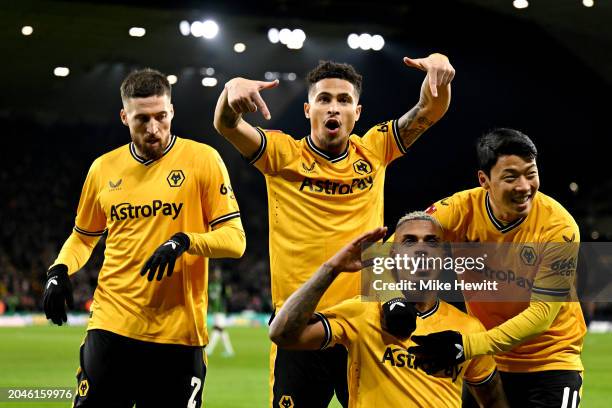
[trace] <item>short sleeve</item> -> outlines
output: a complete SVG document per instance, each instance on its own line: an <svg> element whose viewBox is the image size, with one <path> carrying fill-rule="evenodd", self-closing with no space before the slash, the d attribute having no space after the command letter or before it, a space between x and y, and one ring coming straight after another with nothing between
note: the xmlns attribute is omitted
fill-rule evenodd
<svg viewBox="0 0 612 408"><path fill-rule="evenodd" d="M363 317L365 310L365 303L358 299L350 299L323 311L315 313L315 317L321 321L324 327L326 337L321 349L331 347L337 344L341 344L347 347L358 338L359 328L358 326Z"/></svg>
<svg viewBox="0 0 612 408"><path fill-rule="evenodd" d="M99 201L100 186L99 183L99 170L100 162L98 158L91 166L89 170L85 181L82 190L77 210L74 229L78 233L89 236L99 236L105 233L106 229L106 217Z"/></svg>
<svg viewBox="0 0 612 408"><path fill-rule="evenodd" d="M209 226L213 229L228 220L240 217L240 211L227 169L222 159L216 150L210 148L211 152L207 167L204 171L204 185L202 197L203 203L203 207Z"/></svg>
<svg viewBox="0 0 612 408"><path fill-rule="evenodd" d="M261 143L259 148L253 157L248 161L264 174L274 174L281 170L288 163L295 153L297 149L297 141L289 135L277 130L266 130L259 128L255 128L261 137Z"/></svg>
<svg viewBox="0 0 612 408"><path fill-rule="evenodd" d="M461 230L462 226L461 197L455 194L455 195L439 200L427 208L425 212L433 216L441 225L445 235L445 240L450 241L462 241Z"/></svg>
<svg viewBox="0 0 612 408"><path fill-rule="evenodd" d="M554 229L546 243L542 244L542 258L539 265L532 291L532 300L547 301L561 301L572 300L567 297L575 293L574 289L576 282L576 270L577 266L580 241L579 231L577 225L572 222L567 222L566 224Z"/></svg>
<svg viewBox="0 0 612 408"><path fill-rule="evenodd" d="M380 123L368 130L368 132L362 137L362 141L365 147L372 152L386 165L406 153L406 149L403 145L399 135L397 120L392 120Z"/></svg>

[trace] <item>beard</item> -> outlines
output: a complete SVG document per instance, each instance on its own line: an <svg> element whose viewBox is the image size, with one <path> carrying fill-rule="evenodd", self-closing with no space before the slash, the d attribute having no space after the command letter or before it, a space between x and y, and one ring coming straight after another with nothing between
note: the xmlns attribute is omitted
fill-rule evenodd
<svg viewBox="0 0 612 408"><path fill-rule="evenodd" d="M134 144L135 144L138 150L143 156L146 160L157 160L162 156L167 143L167 138L165 141L163 137L153 139L158 143L152 143L142 140L134 140ZM152 138L147 140L153 140Z"/></svg>

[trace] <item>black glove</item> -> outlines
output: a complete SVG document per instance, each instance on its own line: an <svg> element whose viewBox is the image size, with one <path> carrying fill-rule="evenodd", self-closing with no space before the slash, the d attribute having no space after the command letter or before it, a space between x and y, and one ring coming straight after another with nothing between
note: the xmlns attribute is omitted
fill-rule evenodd
<svg viewBox="0 0 612 408"><path fill-rule="evenodd" d="M422 368L428 374L432 375L453 366L458 365L465 361L465 357L462 336L459 332L447 330L430 334L425 336L412 336L412 340L419 345L408 348L408 352L415 355L415 365Z"/></svg>
<svg viewBox="0 0 612 408"><path fill-rule="evenodd" d="M159 247L156 250L145 264L140 273L141 277L148 273L147 280L152 282L157 272L157 280L160 281L162 279L164 272L167 268L167 276L170 277L173 273L175 263L177 258L190 247L190 241L187 235L181 232L175 234L167 241Z"/></svg>
<svg viewBox="0 0 612 408"><path fill-rule="evenodd" d="M63 322L67 322L66 305L71 309L75 308L72 291L72 287L68 273L68 267L63 264L58 264L49 269L47 276L48 278L45 287L43 298L43 306L45 313L47 319L51 319L53 323L61 326Z"/></svg>
<svg viewBox="0 0 612 408"><path fill-rule="evenodd" d="M408 338L414 331L416 327L416 322L417 312L413 303L408 302L405 298L398 297L388 301L382 305L382 326L384 330L398 338Z"/></svg>

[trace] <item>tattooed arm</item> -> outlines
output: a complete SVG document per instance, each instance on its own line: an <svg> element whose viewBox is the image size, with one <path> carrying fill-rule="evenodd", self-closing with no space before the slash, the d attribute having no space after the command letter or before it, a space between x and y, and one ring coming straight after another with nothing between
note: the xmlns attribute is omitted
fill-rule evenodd
<svg viewBox="0 0 612 408"><path fill-rule="evenodd" d="M275 88L278 84L278 80L267 82L257 81L241 78L234 78L226 83L216 105L214 117L214 125L216 130L231 143L235 146L242 155L248 158L254 156L262 143L261 137L257 130L242 118L243 114L260 110L265 119L269 120L271 116L269 111L259 92L265 89Z"/></svg>
<svg viewBox="0 0 612 408"><path fill-rule="evenodd" d="M416 106L415 106L398 120L398 126L400 135L404 148L408 148L423 133L443 116L449 107L451 94L451 89L450 84L455 75L455 71L447 57L441 54L432 54L426 58L416 59L404 58L404 63L408 66L416 68L426 72L427 74L421 86L420 99Z"/></svg>
<svg viewBox="0 0 612 408"><path fill-rule="evenodd" d="M319 268L315 274L301 287L289 297L271 323L269 330L269 335L272 341L280 347L292 349L320 349L325 339L325 331L321 321L313 320L313 316L320 299L341 271L350 272L356 272L363 268L361 257L362 244L375 242L383 238L387 231L386 227L379 227L360 236L343 248Z"/></svg>

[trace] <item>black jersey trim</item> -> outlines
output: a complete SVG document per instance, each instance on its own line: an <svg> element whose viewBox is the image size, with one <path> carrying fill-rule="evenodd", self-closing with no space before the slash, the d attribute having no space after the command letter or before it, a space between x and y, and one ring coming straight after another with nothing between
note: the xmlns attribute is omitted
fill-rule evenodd
<svg viewBox="0 0 612 408"><path fill-rule="evenodd" d="M327 319L322 313L316 312L315 313L315 317L319 318L320 322L321 321L324 328L325 334L325 338L319 350L323 350L329 347L332 338L331 331L331 327L328 320Z"/></svg>
<svg viewBox="0 0 612 408"><path fill-rule="evenodd" d="M399 149L402 154L406 154L407 153L407 149L405 148L401 139L398 124L398 120L393 120L392 123L392 132L397 145Z"/></svg>
<svg viewBox="0 0 612 408"><path fill-rule="evenodd" d="M258 132L261 138L260 146L254 156L249 160L248 159L249 164L253 164L257 162L261 157L265 151L267 144L267 138L264 131L256 127L254 129Z"/></svg>
<svg viewBox="0 0 612 408"><path fill-rule="evenodd" d="M570 289L565 289L545 288L533 286L532 292L539 294L542 294L552 296L562 296L564 297L570 294Z"/></svg>
<svg viewBox="0 0 612 408"><path fill-rule="evenodd" d="M436 302L434 306L428 310L424 312L419 312L417 309L417 316L418 316L423 319L424 319L432 315L439 309L440 301L439 299L436 299Z"/></svg>
<svg viewBox="0 0 612 408"><path fill-rule="evenodd" d="M320 149L316 147L309 134L306 138L306 142L309 148L314 152L332 163L335 163L340 161L347 157L348 157L348 140L344 152L337 156L332 156Z"/></svg>
<svg viewBox="0 0 612 408"><path fill-rule="evenodd" d="M494 377L497 372L497 368L495 368L489 375L482 380L477 382L468 381L467 379L464 379L465 383L472 386L480 386L485 385L492 381Z"/></svg>
<svg viewBox="0 0 612 408"><path fill-rule="evenodd" d="M73 228L75 231L81 234L88 236L100 236L104 234L107 230L108 229L106 229L99 231L89 231L82 229L75 225Z"/></svg>
<svg viewBox="0 0 612 408"><path fill-rule="evenodd" d="M133 158L140 163L147 166L158 160L169 152L175 144L177 138L174 134L170 136L170 141L160 157L160 158L156 159L146 159L142 157L137 154L136 149L133 142L129 145L130 152Z"/></svg>
<svg viewBox="0 0 612 408"><path fill-rule="evenodd" d="M209 226L212 227L220 223L227 221L231 219L240 217L240 213L238 210L237 212L233 212L217 218L213 220L209 223Z"/></svg>
<svg viewBox="0 0 612 408"><path fill-rule="evenodd" d="M502 233L506 233L512 230L520 225L526 218L525 216L514 221L509 224L505 225L499 220L495 217L491 208L489 200L489 194L487 191L485 198L485 205L488 216L495 228Z"/></svg>

